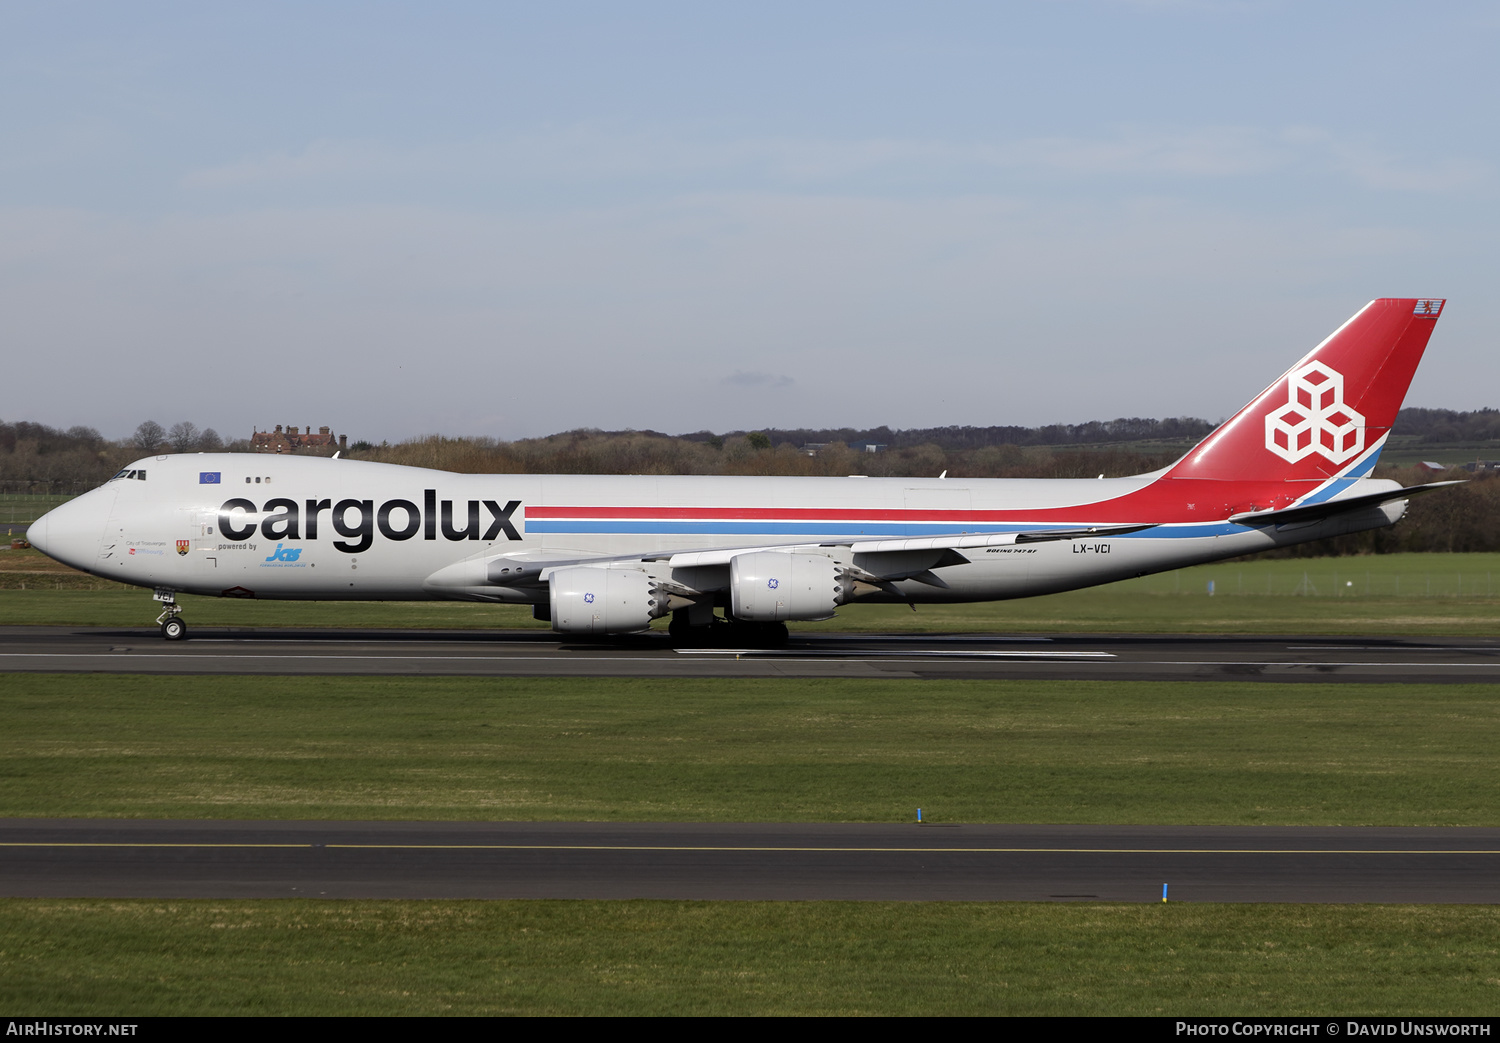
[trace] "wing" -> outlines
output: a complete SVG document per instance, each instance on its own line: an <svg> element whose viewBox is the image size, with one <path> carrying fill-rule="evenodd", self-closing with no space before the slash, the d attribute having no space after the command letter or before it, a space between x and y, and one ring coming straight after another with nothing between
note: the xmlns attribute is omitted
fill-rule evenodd
<svg viewBox="0 0 1500 1043"><path fill-rule="evenodd" d="M639 555L551 556L536 551L502 554L456 563L429 576L423 587L434 594L494 601L536 601L555 570L576 567L626 567L660 574L653 577L663 590L682 596L691 596L728 587L731 562L736 556L761 552L812 553L839 559L856 578L880 586L902 579L936 580L933 569L970 563L964 551L998 546L1118 536L1151 528L1151 523L1064 529L1041 529L1004 533L962 534L904 539L832 541L734 546L701 550L668 550Z"/></svg>

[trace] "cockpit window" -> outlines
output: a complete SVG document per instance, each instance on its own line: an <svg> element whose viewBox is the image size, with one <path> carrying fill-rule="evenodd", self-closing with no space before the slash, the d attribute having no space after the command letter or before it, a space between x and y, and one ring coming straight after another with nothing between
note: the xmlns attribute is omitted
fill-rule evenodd
<svg viewBox="0 0 1500 1043"><path fill-rule="evenodd" d="M124 469L110 479L111 481L128 477L131 473L130 469Z"/></svg>
<svg viewBox="0 0 1500 1043"><path fill-rule="evenodd" d="M145 469L127 469L121 471L111 478L110 481L121 479L129 479L146 480L147 473Z"/></svg>

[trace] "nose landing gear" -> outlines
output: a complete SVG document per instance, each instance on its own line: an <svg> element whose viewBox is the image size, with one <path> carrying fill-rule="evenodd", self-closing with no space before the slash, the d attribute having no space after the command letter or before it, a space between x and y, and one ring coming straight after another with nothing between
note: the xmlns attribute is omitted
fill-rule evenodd
<svg viewBox="0 0 1500 1043"><path fill-rule="evenodd" d="M157 590L153 597L164 604L164 611L158 616L156 621L160 628L162 636L165 640L172 641L184 640L187 635L186 623L181 619L182 607L175 602L175 593L168 591Z"/></svg>

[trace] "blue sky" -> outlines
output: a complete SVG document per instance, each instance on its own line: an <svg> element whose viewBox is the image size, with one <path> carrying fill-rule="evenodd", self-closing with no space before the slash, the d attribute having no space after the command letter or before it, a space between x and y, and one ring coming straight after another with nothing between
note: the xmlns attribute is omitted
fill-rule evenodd
<svg viewBox="0 0 1500 1043"><path fill-rule="evenodd" d="M119 437L145 418L212 425L231 438L275 423L324 425L375 441L432 432L520 437L585 426L680 431L781 426L989 424L1230 413L1372 296L1441 295L1452 299L1408 403L1456 408L1496 405L1497 77L1500 11L1488 4L1079 2L1016 4L49 4L0 7L0 308L7 337L0 417L93 426Z"/></svg>

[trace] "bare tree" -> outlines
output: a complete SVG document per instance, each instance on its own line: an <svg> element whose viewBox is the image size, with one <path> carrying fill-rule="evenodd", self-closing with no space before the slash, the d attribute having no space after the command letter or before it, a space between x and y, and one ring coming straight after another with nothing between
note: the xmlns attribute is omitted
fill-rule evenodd
<svg viewBox="0 0 1500 1043"><path fill-rule="evenodd" d="M200 433L195 424L188 421L183 421L176 424L171 428L168 438L174 450L178 453L187 453L196 448L200 438Z"/></svg>
<svg viewBox="0 0 1500 1043"><path fill-rule="evenodd" d="M147 420L139 425L132 438L132 445L141 452L155 452L163 443L166 439L166 433L162 426L153 420Z"/></svg>
<svg viewBox="0 0 1500 1043"><path fill-rule="evenodd" d="M66 432L68 438L93 445L103 441L102 436L98 430L89 426L77 425L69 428Z"/></svg>
<svg viewBox="0 0 1500 1043"><path fill-rule="evenodd" d="M218 452L223 450L223 441L214 428L208 428L203 430L198 440L198 448L205 452Z"/></svg>

